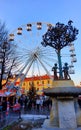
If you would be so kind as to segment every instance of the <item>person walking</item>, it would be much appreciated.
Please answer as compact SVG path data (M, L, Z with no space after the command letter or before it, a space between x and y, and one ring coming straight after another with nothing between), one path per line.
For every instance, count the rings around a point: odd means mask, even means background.
M40 99L41 98L37 97L36 102L37 107L37 111L39 111L40 103Z

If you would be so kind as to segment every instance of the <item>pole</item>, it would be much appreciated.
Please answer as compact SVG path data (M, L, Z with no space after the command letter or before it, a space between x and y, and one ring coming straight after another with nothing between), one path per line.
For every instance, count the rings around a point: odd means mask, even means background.
M58 50L57 53L58 58L59 70L59 78L62 79L63 79L62 67L61 56L60 52L62 51Z

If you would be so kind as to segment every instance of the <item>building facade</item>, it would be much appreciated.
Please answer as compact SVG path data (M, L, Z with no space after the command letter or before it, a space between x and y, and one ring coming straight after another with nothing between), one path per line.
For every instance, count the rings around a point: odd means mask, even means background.
M51 87L49 88L51 88L53 84L53 76L51 76L51 78L47 75L41 75L43 76L39 76L27 77L21 82L21 79L19 78L17 79L14 85L15 86L19 86L26 94L28 92L30 88L32 83L33 83L36 91L40 93L37 94L41 94L43 91L43 89ZM9 81L6 86L5 85L3 89L7 86L13 87L12 86L12 84L11 83L15 81L16 77L12 77L14 78L10 78ZM7 81L3 80L3 83Z
M52 87L53 81L48 75L44 75L42 76L37 76L29 77L25 78L23 82L22 83L22 87L25 91L29 91L30 87L33 81L34 86L36 90L37 91L41 91L46 88ZM53 77L53 76L52 75L52 77Z

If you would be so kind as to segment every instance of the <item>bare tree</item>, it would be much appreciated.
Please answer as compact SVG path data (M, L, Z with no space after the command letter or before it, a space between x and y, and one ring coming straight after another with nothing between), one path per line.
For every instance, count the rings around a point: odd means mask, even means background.
M5 86L7 84L8 80L12 75L12 70L14 69L16 62L15 47L15 45L14 44L10 44L8 41L8 32L6 28L5 23L2 24L0 21L0 89L2 89L4 85ZM3 81L5 78L5 83L3 83Z

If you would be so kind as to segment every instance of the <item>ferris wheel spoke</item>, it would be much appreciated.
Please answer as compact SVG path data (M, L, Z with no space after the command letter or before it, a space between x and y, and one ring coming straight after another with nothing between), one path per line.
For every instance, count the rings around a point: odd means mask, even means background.
M13 83L15 83L18 79L19 78L20 78L23 72L29 63L30 63L31 59L30 57L26 62L24 66L23 64L23 67L20 67L23 69L21 69L19 74L16 78Z
M32 70L31 75L32 73L31 77L35 76L34 75L35 63L35 62L34 60L32 66Z
M51 79L52 79L52 77L50 73L44 65L42 61L38 58L38 59L42 66L45 70L47 74L48 74Z
M39 64L37 60L36 64L37 64L38 71L39 77L41 75L40 70Z
M53 67L53 64L52 64L47 61L43 59L42 62L46 64L45 65L51 68Z
M34 57L31 61L31 63L30 61L27 67L26 71L21 79L20 84L22 84L22 82L25 78L32 65L34 60Z
M45 55L41 55L44 57L42 59L48 60L52 62L52 64L55 60L57 63L57 61L53 55L52 56L48 55L50 56ZM40 58L41 58L41 57L40 56Z

